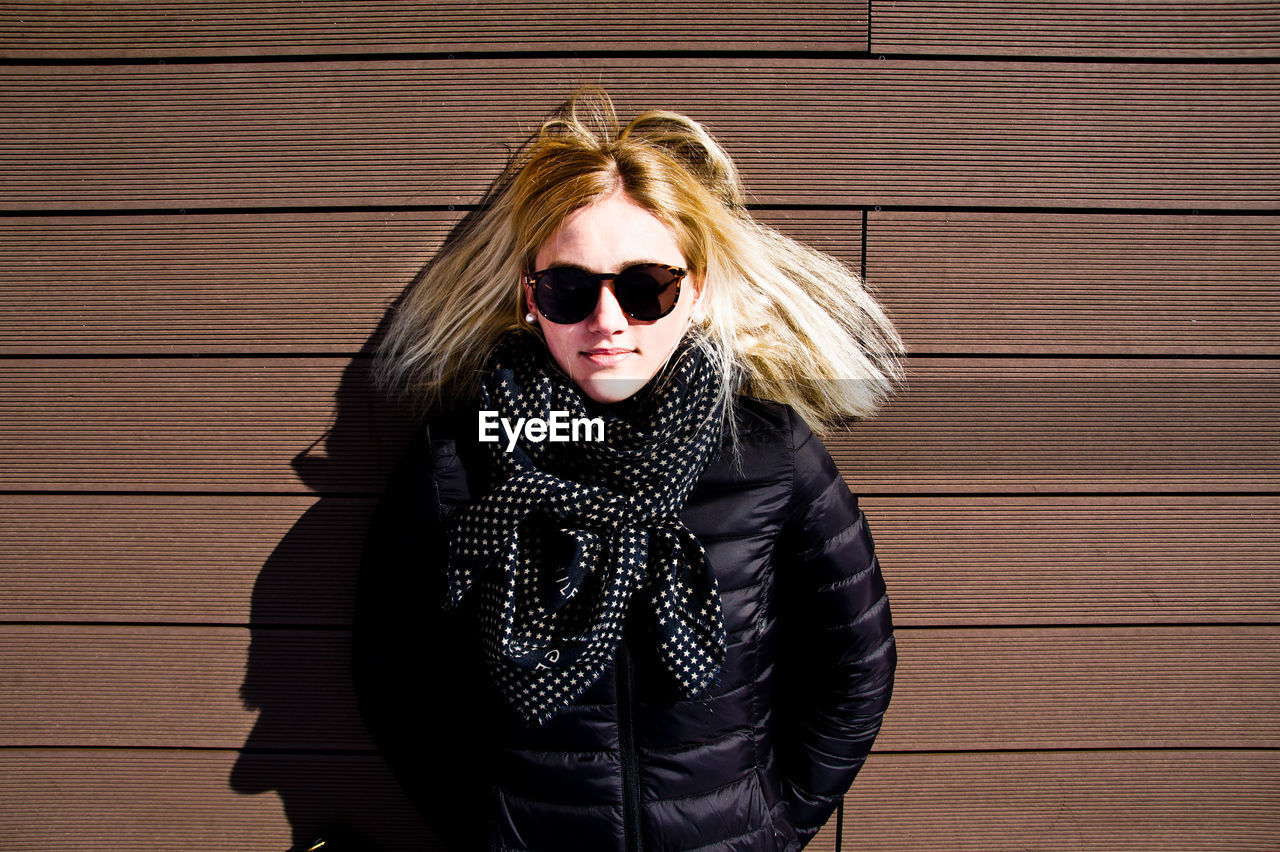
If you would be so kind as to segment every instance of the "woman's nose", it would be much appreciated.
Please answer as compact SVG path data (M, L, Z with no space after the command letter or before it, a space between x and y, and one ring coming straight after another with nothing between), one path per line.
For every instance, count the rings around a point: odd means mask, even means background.
M614 333L627 328L629 320L626 314L622 309L613 291L612 281L607 284L602 282L600 294L594 311L588 316L589 330L595 333Z

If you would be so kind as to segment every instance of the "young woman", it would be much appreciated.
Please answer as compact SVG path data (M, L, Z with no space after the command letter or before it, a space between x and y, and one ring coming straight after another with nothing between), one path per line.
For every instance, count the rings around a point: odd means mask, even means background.
M458 848L566 850L785 850L801 848L828 819L870 750L889 700L895 659L888 602L866 523L816 433L833 420L869 416L897 381L900 340L861 282L839 263L752 220L734 164L701 126L678 113L647 112L620 128L606 96L576 95L535 134L398 304L378 355L383 382L427 407L452 409L429 419L380 504L368 538L357 619L355 673L365 719L401 783L438 829Z

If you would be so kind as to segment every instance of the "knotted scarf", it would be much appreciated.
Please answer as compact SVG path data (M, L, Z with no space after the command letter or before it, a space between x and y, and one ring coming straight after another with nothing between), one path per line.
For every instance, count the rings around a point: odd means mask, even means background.
M490 470L491 491L450 517L446 606L456 606L475 589L486 658L496 685L524 720L542 725L594 684L615 655L633 597L652 622L658 659L684 697L695 697L718 673L724 660L725 638L720 598L702 546L680 520L680 513L694 485L720 445L722 373L691 338L683 340L664 368L634 397L609 407L594 403L551 362L544 343L529 333L515 332L501 339L482 376L479 408L515 424L523 417L550 420L553 411L567 412L569 418L603 418L603 440L533 441L526 432L508 453L508 434L498 429L499 441L481 444Z

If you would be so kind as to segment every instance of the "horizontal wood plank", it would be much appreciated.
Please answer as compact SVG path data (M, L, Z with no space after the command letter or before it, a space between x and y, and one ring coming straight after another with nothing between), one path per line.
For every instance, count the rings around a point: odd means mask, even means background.
M160 852L207 847L253 852L305 849L335 826L354 829L385 852L444 852L405 797L379 756L303 754L238 754L232 751L166 750L54 750L0 749L0 846L8 852L66 852L112 847L133 852Z
M1255 0L1225 2L1206 0L1144 0L1120 4L1104 0L890 0L872 0L872 51L878 53L1100 57L1275 57L1280 55L1280 12L1274 3Z
M613 91L624 113L657 106L684 111L705 122L736 157L758 203L818 205L1010 205L1184 209L1275 209L1280 200L1280 71L1274 65L1159 65L953 62L892 60L699 58L673 63L665 59L565 59L536 66L519 59L198 65L12 66L0 70L0 166L10 177L0 189L0 210L217 208L251 206L467 204L495 177L511 143L578 85L598 82Z
M0 354L355 353L364 346L392 301L436 250L460 212L388 212L366 213L0 218L0 249L7 261L0 273ZM869 277L914 353L1280 354L1280 221L1270 217L1142 216L895 212L870 213L867 253ZM756 213L763 221L860 269L862 211L765 210Z
M908 625L987 625L1002 624L1280 622L1280 498L1263 496L1251 497L1112 496L1064 497L1035 495L1019 497L865 497L860 500L876 538L877 552L889 586L895 622Z
M899 664L894 699L876 747L889 751L939 751L972 749L1280 747L1280 629L1273 626L1154 626L987 629L898 629ZM0 692L7 710L0 724L0 746L78 746L360 750L372 747L358 715L349 676L348 631L174 626L0 625ZM424 699L447 692L449 684L424 684Z
M0 274L0 354L48 353L335 352L353 354L360 350L393 301L435 252L461 213L388 211L376 213L259 214L248 216L11 217L0 220L0 250L7 260Z
M886 750L1226 747L1280 746L1280 629L1273 627L1061 627L1057 628L897 630L899 660L893 700L876 747Z
M1280 414L1280 371L1274 361L1067 359L919 359L911 361L907 389L880 415L827 442L854 493L1083 491L1098 492L1275 491L1280 479L1273 461L1280 455L1280 434L1271 426Z
M1280 489L1280 435L1273 427L1280 415L1280 370L1272 360L912 359L909 388L878 417L832 437L828 444L855 493L1087 491L1201 491L1274 492ZM378 491L412 431L411 421L381 402L370 387L364 359L28 359L0 361L0 490L320 491L373 493Z
M867 272L912 351L920 354L947 352L1098 354L1280 354L1280 221L1273 217L1143 216L1013 213L876 212L869 213L867 236Z
M1095 850L1099 852L1200 852L1207 849L1264 852L1280 845L1280 817L1274 805L1280 790L1280 764L1274 751L1195 751L959 754L951 755L873 755L852 787L845 806L843 848L911 852L935 849L980 852L995 850Z
M0 471L1 487L42 490L316 491L356 491L376 494L403 452L413 427L400 411L385 404L370 384L367 359L321 358L272 360L195 358L0 362L0 372L12 380L12 391L0 400Z
M0 686L7 710L2 745L51 746L112 746L213 748L367 750L374 748L360 718L350 677L349 630L262 630L222 627L149 626L1 625Z
M1280 820L1273 805L1280 786L1280 767L1272 751L1216 751L873 755L846 798L844 848L912 852L923 849L996 850L1035 848L1125 852L1222 850L1226 852L1268 852L1280 842ZM154 750L40 750L0 749L0 845L14 852L74 852L97 847L159 852L190 847L193 838L209 838L242 852L274 852L316 837L326 825L338 824L365 832L388 852L418 852L437 849L410 813L377 757L369 757ZM36 807L42 818L29 818Z
M827 2L784 8L759 0L732 0L706 5L664 0L649 0L642 4L601 4L587 0L565 0L552 4L521 0L491 0L463 3L423 2L341 2L310 0L303 6L285 2L207 2L203 0L166 0L162 3L133 0L96 0L92 2L6 2L0 5L0 57L25 58L191 57L426 52L670 51L820 49L858 52L866 48L867 8ZM715 32L714 46L707 42L707 32Z
M902 626L1115 623L1280 622L1280 497L1139 497L1102 495L1086 497L863 497L889 587L896 623ZM267 496L16 494L0 497L0 622L127 622L337 626L350 624L361 545L374 498Z
M374 505L372 498L270 496L128 495L27 495L0 495L0 527L8 532L0 543L0 621L143 622L172 623L350 625L353 610L360 549Z

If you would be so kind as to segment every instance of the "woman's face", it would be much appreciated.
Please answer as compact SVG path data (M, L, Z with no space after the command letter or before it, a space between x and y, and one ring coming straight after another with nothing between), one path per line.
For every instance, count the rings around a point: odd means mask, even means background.
M539 314L530 285L525 286L527 303L536 316L554 361L592 399L606 404L631 397L661 369L682 338L701 292L687 278L672 312L655 321L639 321L626 316L614 296L612 280L603 284L595 310L585 319L575 324L555 324ZM634 263L651 262L685 268L687 263L671 231L661 221L630 200L620 191L572 213L539 249L534 262L536 271L559 265L574 265L596 273L615 273Z

